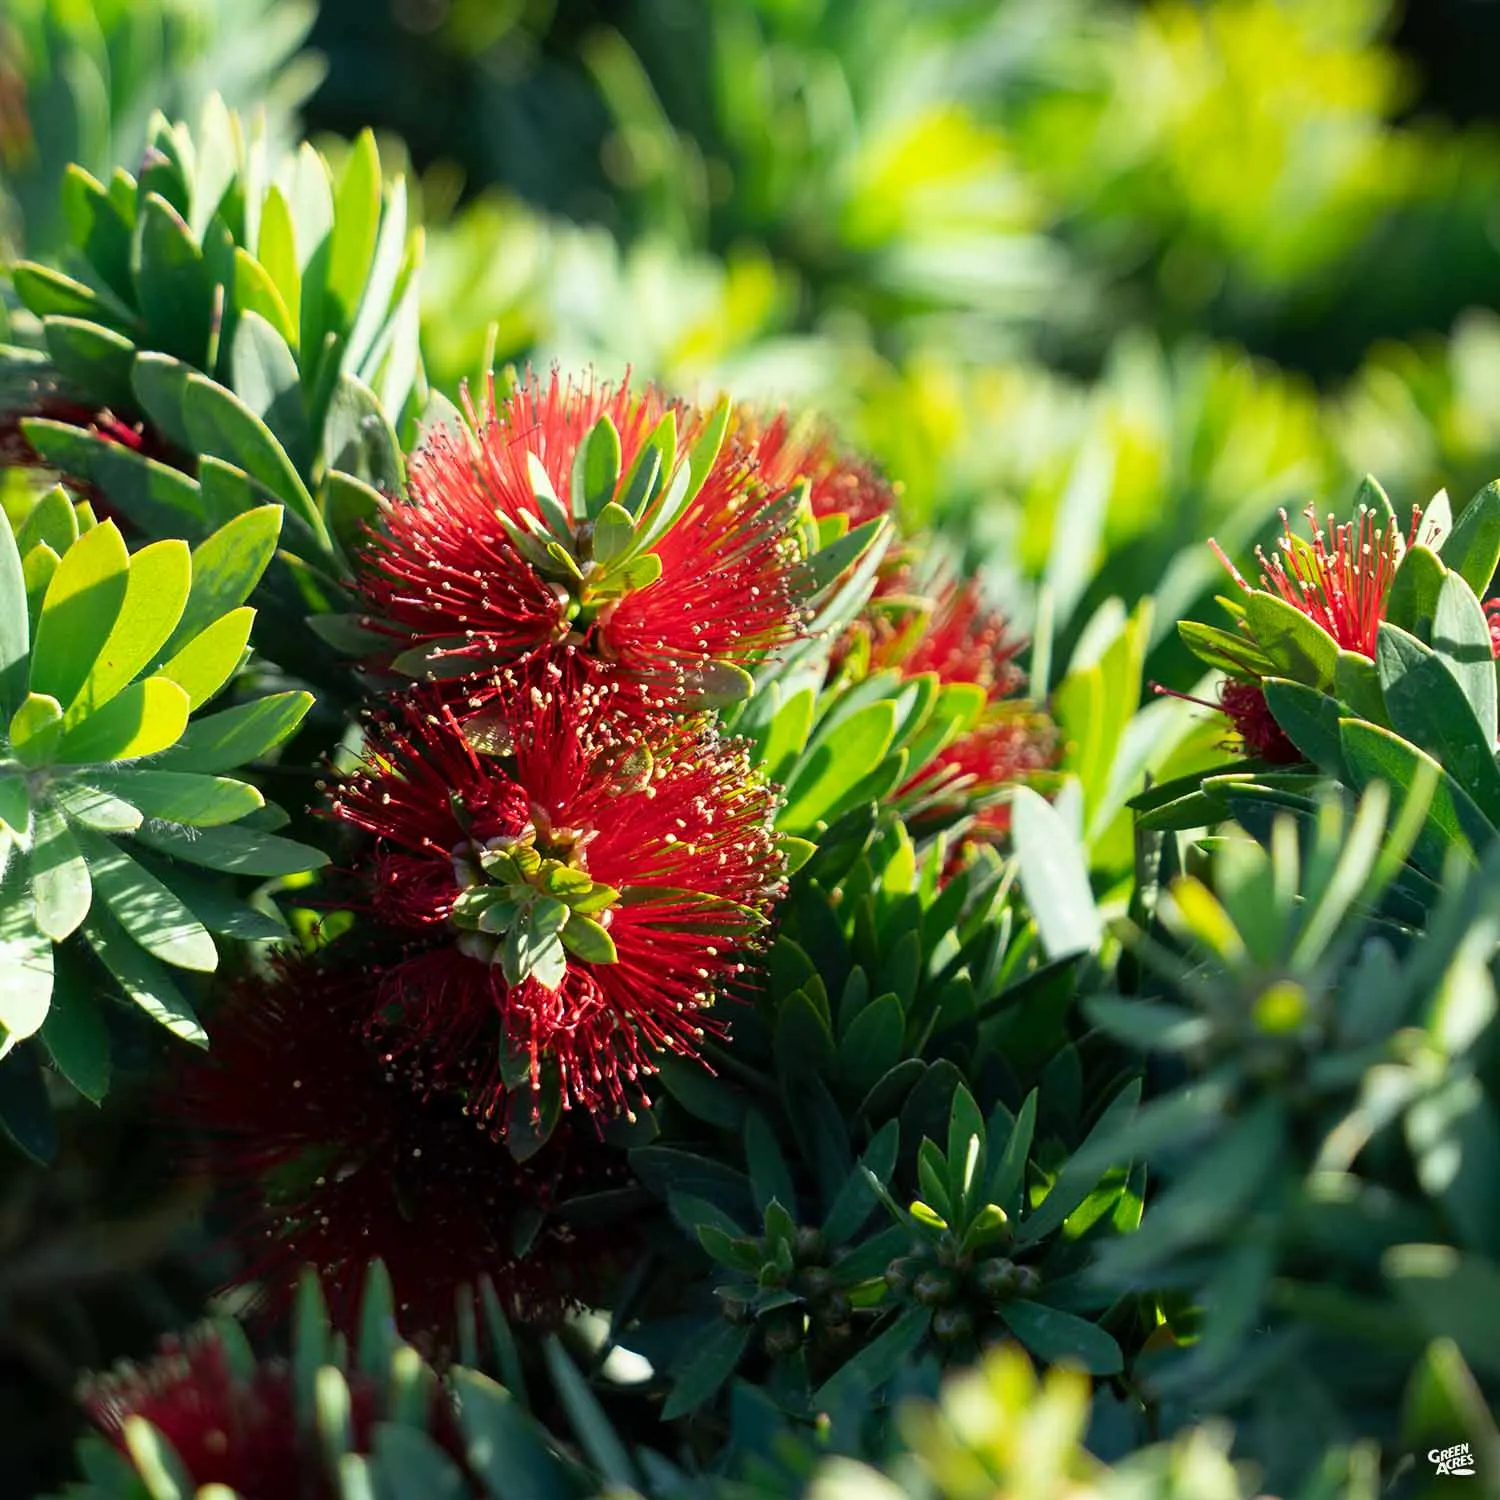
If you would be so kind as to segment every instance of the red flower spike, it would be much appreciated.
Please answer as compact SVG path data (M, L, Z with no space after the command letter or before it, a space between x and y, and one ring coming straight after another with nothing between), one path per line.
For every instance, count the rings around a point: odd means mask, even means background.
M546 388L531 380L500 402L492 383L482 416L466 401L469 431L437 430L410 460L410 504L392 505L361 566L362 594L373 624L414 648L435 676L464 678L551 660L573 647L591 680L624 680L640 709L691 707L745 692L741 662L794 640L806 624L793 504L758 480L751 465L722 448L685 504L689 456L706 433L711 447L715 417L668 405L658 390L565 385L554 375Z
M741 452L753 461L762 479L774 490L782 491L806 480L811 511L820 519L837 514L846 515L850 530L895 510L897 490L872 465L840 453L831 432L819 424L794 424L785 410L765 421L748 407L741 407L735 413L731 436Z
M228 1486L243 1500L334 1500L335 1491L296 1420L293 1372L284 1362L263 1362L246 1378L237 1378L221 1341L210 1328L182 1340L164 1339L159 1356L145 1368L126 1368L91 1381L83 1390L83 1403L92 1423L119 1451L126 1452L124 1425L131 1417L144 1417L171 1443L196 1489L215 1483ZM347 1377L351 1401L351 1441L353 1452L369 1454L381 1396L369 1378L352 1371Z
M378 1026L395 1050L414 1045L431 1054L448 1079L473 1090L472 1106L486 1118L496 1117L506 1099L499 1038L529 1069L533 1115L540 1107L544 1065L555 1065L563 1101L610 1114L627 1109L660 1051L694 1054L709 1022L701 1014L744 969L741 955L754 949L784 880L773 833L774 791L753 771L744 749L691 722L657 718L636 729L622 728L607 692L566 693L516 679L491 711L461 723L428 693L408 700L374 728L365 767L343 783L332 805L333 814L377 837L365 870L375 912L385 927L424 941L424 952L381 970L377 984Z
M239 984L209 1024L210 1052L190 1067L182 1088L181 1114L202 1140L200 1165L225 1191L225 1206L246 1262L238 1282L259 1285L273 1311L288 1307L304 1263L321 1273L334 1324L351 1335L357 1326L368 1262L379 1258L390 1274L400 1331L433 1358L446 1358L455 1347L456 1293L488 1276L509 1313L526 1322L552 1322L597 1288L623 1251L619 1230L574 1231L559 1221L537 1220L564 1197L621 1186L629 1179L620 1154L563 1120L540 1150L523 1163L476 1123L455 1096L428 1087L420 1067L395 1072L364 1033L371 977L363 971L327 969L303 958L284 963L270 985Z

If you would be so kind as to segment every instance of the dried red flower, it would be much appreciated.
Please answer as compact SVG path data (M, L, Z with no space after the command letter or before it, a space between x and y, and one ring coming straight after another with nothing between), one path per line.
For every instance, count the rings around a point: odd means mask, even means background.
M809 504L814 515L821 519L838 513L847 517L850 529L894 511L897 496L894 487L873 465L841 452L831 432L822 423L795 423L784 410L766 420L748 406L736 410L731 434L741 452L752 459L764 481L778 492L805 480L809 488Z
M741 663L794 640L806 625L803 593L811 586L794 541L795 510L790 498L769 488L733 447L721 448L691 498L679 506L695 443L714 430L715 416L669 404L656 389L563 384L555 375L545 387L531 379L500 401L492 383L482 416L466 401L469 430L437 429L412 457L409 504L392 504L361 565L360 584L372 627L393 634L409 651L402 667L420 676L466 677L553 659L570 648L593 680L622 679L645 707L692 707L744 693Z
M377 838L362 872L381 924L427 943L422 953L381 970L376 985L381 1028L395 1047L417 1042L475 1092L474 1107L487 1118L497 1115L505 1100L499 1038L524 1062L535 1097L550 1063L565 1101L596 1111L625 1110L659 1052L695 1053L715 994L741 973L783 882L772 826L774 791L752 769L745 748L694 722L659 718L634 727L618 720L608 692L547 690L520 680L507 683L495 709L461 723L429 693L407 700L375 724L365 766L338 787L332 813Z
M183 1339L163 1339L159 1356L146 1367L127 1367L94 1379L83 1389L83 1403L91 1421L116 1448L126 1452L124 1426L132 1416L147 1419L170 1443L197 1489L214 1483L228 1486L243 1500L334 1500L336 1489L296 1419L293 1373L284 1362L262 1362L245 1375L236 1375L218 1332L210 1326ZM381 1397L370 1378L353 1371L349 1376L351 1451L369 1453Z
M522 1162L471 1117L458 1097L428 1085L419 1064L394 1069L365 1033L370 978L362 969L301 959L284 961L271 983L239 983L209 1023L210 1052L190 1067L180 1089L181 1113L200 1141L198 1164L224 1191L224 1208L245 1261L236 1281L258 1286L272 1310L287 1307L304 1264L320 1272L336 1326L355 1329L369 1261L381 1259L389 1272L401 1332L436 1358L454 1349L457 1292L489 1277L508 1312L525 1321L551 1322L597 1288L629 1243L617 1230L574 1230L548 1212L567 1197L622 1186L630 1179L620 1153L564 1119L537 1153Z

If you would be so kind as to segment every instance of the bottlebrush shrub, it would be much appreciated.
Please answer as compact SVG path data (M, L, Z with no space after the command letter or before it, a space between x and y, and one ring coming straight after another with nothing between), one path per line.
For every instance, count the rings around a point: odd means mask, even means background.
M1027 698L1019 634L920 537L904 537L881 477L789 418L528 371L498 377L480 407L428 398L406 321L419 243L364 141L334 178L312 152L274 169L222 114L199 138L159 124L138 178L69 181L74 272L19 270L32 344L7 360L4 452L89 489L86 506L40 486L0 541L0 669L9 1053L0 1063L0 1124L35 1145L54 1073L100 1092L99 1025L123 992L184 1031L201 1002L209 1053L167 1060L186 1173L211 1177L226 1279L274 1349L303 1264L329 1278L331 1308L304 1305L291 1375L243 1374L230 1335L112 1398L156 1425L117 1424L123 1451L87 1470L109 1494L262 1498L253 1468L197 1469L215 1454L280 1461L276 1497L512 1493L798 1493L826 1450L883 1465L914 1493L968 1493L971 1456L994 1487L1112 1485L1075 1438L1150 1494L1235 1492L1212 1418L1235 1418L1234 1449L1283 1492L1335 1493L1462 1440L1500 1471L1487 1405L1500 1365L1493 974L1500 862L1495 663L1483 599L1500 553L1500 489L1402 528L1372 483L1351 526L1286 540L1257 586L1232 573L1228 631L1187 624L1257 757L1226 760L1182 701L1139 706L1150 614L1104 604L1046 705ZM1016 1417L991 1444L892 1443L897 1403L983 1361ZM457 1411L389 1379L388 1307L403 1333L439 1362L496 1360L512 1398L456 1370ZM1015 1347L1094 1377L1084 1428L1082 1386L1050 1375L1037 1407ZM1005 1443L1033 1417L1062 1440L1023 1477ZM977 1385L958 1385L948 1419L995 1421ZM228 898L238 874L283 882L248 909ZM238 669L236 707L188 716ZM288 788L291 844L256 786ZM181 963L224 970L222 986L178 980ZM564 1444L521 1414L526 1388ZM354 1308L375 1287L377 1332Z
M257 939L283 935L284 926L223 894L209 876L198 890L194 869L267 878L305 872L325 862L321 852L263 831L266 803L256 786L224 774L264 756L296 730L312 699L294 690L195 718L240 668L256 611L243 606L275 548L282 512L274 506L249 511L193 548L171 539L130 552L113 521L97 524L58 487L38 500L17 533L0 526L0 822L0 1043L6 1052L37 1033L56 1067L80 1092L97 1101L108 1087L109 1041L94 999L99 965L135 1003L182 1038L201 1044L205 1038L193 1008L169 970L212 972L220 959L214 936ZM93 961L59 969L53 953L55 945L85 946Z

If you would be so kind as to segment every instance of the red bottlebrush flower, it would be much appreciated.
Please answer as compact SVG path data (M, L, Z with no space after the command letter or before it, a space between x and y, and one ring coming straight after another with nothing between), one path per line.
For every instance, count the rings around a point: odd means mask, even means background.
M1257 548L1262 589L1277 595L1322 628L1344 649L1374 658L1377 637L1394 576L1405 547L1415 541L1421 516L1420 508L1414 506L1409 534L1404 538L1394 520L1380 525L1374 511L1363 506L1354 523L1336 524L1330 516L1326 535L1311 504L1304 512L1312 528L1311 544L1294 536L1285 512L1281 512L1283 535L1272 558ZM1214 541L1209 544L1239 586L1247 592L1253 590Z
M802 594L808 586L793 534L795 512L789 497L769 491L746 462L721 449L693 494L688 478L693 445L714 431L715 417L668 405L657 390L563 385L555 375L545 388L531 380L499 402L492 383L483 417L468 406L469 431L437 430L411 459L409 504L392 505L361 566L361 588L374 627L405 641L421 660L402 662L420 676L469 677L552 659L571 647L592 678L629 682L643 707L691 707L745 691L741 662L793 640L806 625Z
M658 718L632 729L607 712L611 696L587 688L575 694L512 683L496 710L461 723L428 693L402 703L394 716L377 723L364 768L344 781L332 805L334 815L377 837L366 870L378 919L392 930L427 940L426 952L383 969L377 986L382 1028L396 1046L415 1040L475 1091L476 1110L491 1118L504 1100L498 1037L528 1062L534 1100L547 1062L557 1067L562 1098L595 1111L621 1111L661 1050L692 1054L702 1035L702 1012L743 967L739 954L754 948L783 878L772 827L776 799L740 746L693 722Z
M870 464L840 453L830 431L816 424L795 424L784 410L765 422L750 408L736 410L732 432L740 451L753 459L762 477L774 490L781 491L805 480L809 487L809 501L813 514L820 519L837 514L846 515L850 529L894 511L897 498L896 489Z
M395 1071L365 1033L370 977L361 970L328 968L303 959L284 962L271 984L240 983L209 1024L210 1052L190 1067L182 1086L180 1111L201 1141L199 1165L223 1188L234 1239L246 1256L239 1282L258 1284L273 1310L287 1307L303 1265L313 1265L323 1279L335 1324L349 1333L356 1327L368 1263L379 1258L390 1275L399 1325L404 1335L435 1357L445 1357L455 1345L456 1293L488 1276L508 1311L524 1321L551 1321L594 1291L629 1245L617 1229L577 1231L546 1214L563 1198L623 1185L629 1178L621 1154L563 1120L537 1153L522 1162L474 1120L457 1096L427 1087L420 1068Z
M238 1376L217 1331L207 1327L184 1340L164 1339L159 1357L144 1368L127 1368L92 1380L83 1391L83 1403L92 1423L117 1448L126 1452L124 1426L131 1417L145 1418L170 1442L196 1488L216 1483L228 1486L243 1500L333 1500L337 1493L316 1450L297 1423L292 1369L283 1362L265 1362ZM351 1401L351 1444L354 1452L369 1453L382 1397L369 1378L354 1372L347 1376Z

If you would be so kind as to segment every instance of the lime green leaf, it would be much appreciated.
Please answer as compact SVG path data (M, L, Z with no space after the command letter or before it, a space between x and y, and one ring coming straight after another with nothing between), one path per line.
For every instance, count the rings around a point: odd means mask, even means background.
M189 594L191 557L186 542L174 539L153 543L131 556L125 597L116 620L77 697L64 714L65 733L108 703L146 667L176 627Z
M790 876L803 866L817 851L817 846L814 842L788 834L779 834L777 838L777 847L785 862L785 873Z
M262 204L258 240L255 250L256 258L270 276L295 328L300 327L301 291L301 264L298 253L297 238L287 200L278 186L271 186Z
M60 763L78 765L130 760L162 752L177 743L188 723L189 701L186 692L174 682L155 676L131 684L95 713L65 733L56 755Z
M56 270L26 261L17 261L11 268L12 282L17 295L29 311L40 317L50 314L57 314L110 325L127 332L134 319L113 297L104 298L86 285Z
M16 545L22 558L37 544L45 543L60 556L77 540L79 534L77 518L71 500L61 485L55 485L44 493L28 513L16 536Z
M592 544L592 559L601 566L607 566L630 551L636 539L634 519L624 507L611 502L603 507L595 520Z
M100 1008L89 988L78 984L63 983L57 987L49 1010L40 1030L40 1037L57 1070L86 1098L98 1104L108 1091L110 1076L109 1036Z
M30 631L34 632L36 624L40 616L43 599L60 562L60 557L47 544L43 543L33 547L23 560L23 574L26 607Z
M593 964L610 964L618 961L618 954L614 942L605 928L589 917L574 913L562 928L560 934L563 946L581 960Z
M243 316L247 312L257 313L277 332L290 348L297 349L297 327L290 309L281 292L264 267L242 247L236 246L234 252L233 291L234 302Z
M53 790L53 799L70 821L84 827L107 833L130 833L138 829L144 817L141 811L119 798L75 782L58 784Z
M128 583L129 556L117 527L109 521L83 535L61 560L46 593L32 651L31 682L32 692L50 695L66 710L79 694L119 616Z
M65 170L62 197L71 240L111 289L122 298L133 299L134 291L130 275L131 227L112 203L105 187L80 166L70 163Z
M1462 576L1476 595L1482 599L1490 588L1496 569L1500 564L1500 480L1487 485L1474 496L1460 514L1447 541L1442 548L1442 560L1446 567Z
M310 693L292 691L267 696L191 722L177 743L156 762L160 767L210 773L231 771L264 757L293 733L315 701Z
M241 662L248 642L256 611L246 606L231 611L201 632L157 670L158 675L179 685L188 696L190 712L195 711L214 696L229 680Z
M620 436L611 419L606 415L599 418L578 448L571 478L571 502L573 519L577 522L596 519L613 499L620 475L621 455Z
M83 924L82 933L89 946L132 1001L175 1036L199 1047L207 1047L208 1039L191 1005L178 988L167 969L133 942L107 912L96 909Z
M1194 621L1180 621L1177 626L1180 637L1197 658L1234 676L1263 676L1276 672L1275 664L1245 636Z
M75 931L88 913L91 902L90 873L78 844L59 810L44 802L36 811L36 827L30 863L32 893L36 927L55 942L62 942Z
M1497 732L1497 691L1495 658L1488 621L1479 600L1460 575L1449 572L1438 595L1430 643L1461 688L1487 747L1493 753Z
M372 377L374 360L371 356L388 316L390 303L399 282L407 251L407 192L404 179L396 178L381 216L378 237L359 307L345 345L345 367L366 380Z
M0 1056L15 1041L31 1035L43 1024L53 992L54 962L52 939L36 926L31 903L19 876L14 871L0 882L0 971L6 978L0 989Z
M62 712L57 700L49 696L32 692L26 696L11 719L8 732L12 753L25 765L33 767L49 763L54 755L62 734Z
M316 849L281 837L235 827L191 829L159 824L143 826L136 836L137 841L181 861L231 873L266 878L298 874L324 866L328 857Z
M147 532L182 531L197 533L202 526L200 487L186 475L92 431L45 419L26 419L21 426L29 442L48 463L75 478L88 481L134 524Z
M688 459L689 482L687 498L691 499L699 492L718 458L729 425L732 409L731 399L726 394L717 402L690 451Z
M190 376L184 403L185 420L199 450L237 464L284 502L321 537L325 536L322 520L308 490L284 448L257 415L238 397L204 376Z
M890 521L884 517L876 517L838 538L812 555L803 567L807 595L815 599L839 580L867 551L890 530Z
M347 160L336 196L325 286L326 326L346 331L355 315L375 249L381 209L381 175L379 157L373 134L367 128L358 136Z
M747 671L730 662L711 660L692 665L683 670L680 683L679 704L686 711L724 707L749 697L754 692L754 679Z
M27 662L30 648L30 628L27 607L27 589L20 551L10 525L0 518L0 717L8 717L19 705L26 691Z
M90 773L90 784L126 800L148 817L191 826L208 827L234 822L264 805L262 794L250 784L222 777L152 769Z
M189 909L170 891L117 846L93 833L85 833L81 841L96 892L124 931L147 952L169 965L201 972L213 972L219 957L211 936Z
M43 320L43 334L52 362L70 384L87 393L92 401L122 412L129 412L134 406L131 376L136 347L131 340L92 321L49 314Z
M181 620L163 649L163 656L176 652L231 610L247 601L274 555L282 526L283 508L275 504L260 506L236 515L198 545L192 553L192 585Z
M664 478L671 473L677 452L676 413L668 410L642 445L625 477L620 492L619 502L633 519L639 519L657 493Z

